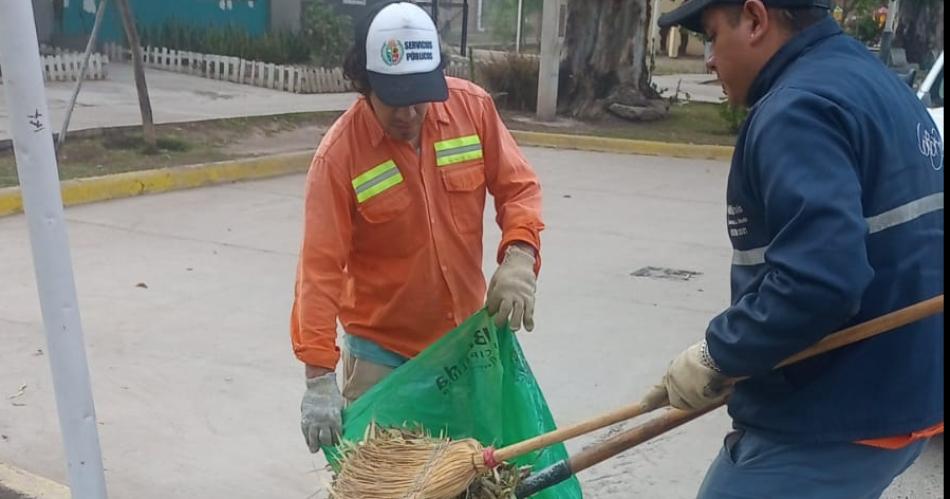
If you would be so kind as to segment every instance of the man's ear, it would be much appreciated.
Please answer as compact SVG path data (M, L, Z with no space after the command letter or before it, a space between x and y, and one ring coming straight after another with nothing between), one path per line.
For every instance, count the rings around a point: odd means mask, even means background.
M751 22L751 30L749 31L750 41L753 45L760 43L766 36L772 26L768 8L763 4L762 0L747 0L743 6L743 10L742 14L746 22Z

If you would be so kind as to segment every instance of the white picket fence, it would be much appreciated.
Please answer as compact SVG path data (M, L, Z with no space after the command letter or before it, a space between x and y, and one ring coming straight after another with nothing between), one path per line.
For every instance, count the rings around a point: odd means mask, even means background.
M79 77L83 61L84 54L76 52L63 52L53 55L41 55L41 64L45 81L76 81ZM106 79L108 75L108 69L109 57L100 53L94 53L90 55L89 66L83 80L99 80ZM2 69L0 69L0 81L2 81Z
M342 68L321 68L309 66L285 65L246 60L242 58L168 49L159 47L142 47L143 65L158 69L283 91L298 93L335 93L352 91L349 82L344 78ZM115 60L131 60L131 50L114 43L105 44L105 52ZM458 75L467 74L467 65L450 65L447 74Z

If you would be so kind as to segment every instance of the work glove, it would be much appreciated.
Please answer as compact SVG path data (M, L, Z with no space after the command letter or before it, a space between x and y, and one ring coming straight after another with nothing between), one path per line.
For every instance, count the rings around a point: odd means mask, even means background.
M674 358L660 383L653 388L641 402L651 410L670 405L675 408L685 410L698 410L710 407L724 400L732 389L732 380L723 374L709 353L707 344L704 340L691 346Z
M508 321L511 329L516 332L521 328L522 322L528 331L532 331L534 327L533 318L536 286L535 263L534 249L526 245L512 244L507 247L503 260L492 277L488 290L486 303L488 312L493 318L497 326L501 327Z
M335 445L342 430L342 411L344 404L336 379L336 373L332 372L322 376L306 379L307 388L301 404L301 428L311 453L317 453L321 447Z

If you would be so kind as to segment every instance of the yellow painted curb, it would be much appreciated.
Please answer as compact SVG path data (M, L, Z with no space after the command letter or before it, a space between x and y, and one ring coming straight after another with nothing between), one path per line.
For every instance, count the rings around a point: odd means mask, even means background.
M253 179L257 179L307 171L313 152L303 152L270 156L246 160L231 161L130 172L97 177L69 180L61 183L62 194L64 205L69 206L126 197ZM22 211L22 199L19 187L0 188L0 216L8 215Z
M0 485L21 495L35 499L70 499L70 491L68 487L59 483L30 473L24 470L0 462Z
M691 159L728 160L732 158L734 148L728 146L673 143L566 134L560 134L511 130L512 134L518 143L523 146L547 147L588 151L672 157Z
M65 181L61 183L63 202L67 206L154 193L246 180L264 178L307 171L313 152L299 152L245 160L231 161L139 171ZM547 147L602 152L673 157L690 159L731 160L733 147L710 145L683 144L589 136L511 130L512 135L521 146ZM0 217L21 212L23 208L21 195L19 187L0 188Z

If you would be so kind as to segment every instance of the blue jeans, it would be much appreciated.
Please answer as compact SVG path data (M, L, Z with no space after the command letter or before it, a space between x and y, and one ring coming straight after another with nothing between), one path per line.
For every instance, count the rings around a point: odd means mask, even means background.
M812 444L775 442L749 430L737 430L727 435L722 449L710 467L698 494L698 499L878 499L891 482L914 462L923 450L927 440L920 440L900 450L888 450L852 443L826 443Z

